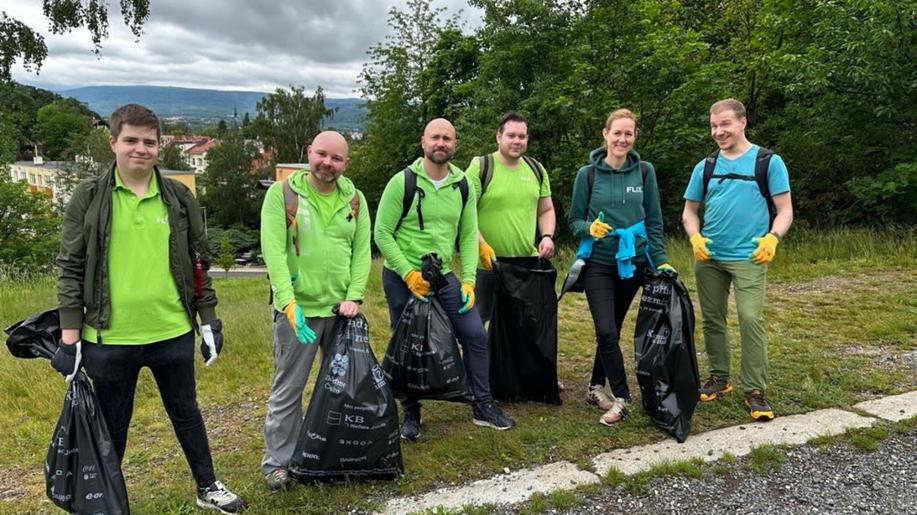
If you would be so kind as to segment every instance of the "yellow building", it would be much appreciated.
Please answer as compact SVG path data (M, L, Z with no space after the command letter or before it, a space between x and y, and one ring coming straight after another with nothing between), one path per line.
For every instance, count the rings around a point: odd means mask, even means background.
M195 196L197 195L196 186L196 174L194 170L175 170L160 168L159 170L162 176L177 180L187 186Z
M33 192L43 192L53 199L56 197L56 181L57 171L66 163L59 161L53 161L45 162L40 156L31 161L19 161L11 164L10 169L10 180L26 182L28 185L27 190Z
M301 169L309 169L309 165L305 163L279 163L275 165L275 181L281 181L287 177L294 172Z

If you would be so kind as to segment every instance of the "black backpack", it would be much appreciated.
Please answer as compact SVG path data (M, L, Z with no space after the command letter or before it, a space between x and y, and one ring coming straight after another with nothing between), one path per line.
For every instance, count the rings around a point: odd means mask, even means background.
M487 154L479 157L480 165L481 196L482 198L493 176L494 159L492 154ZM532 171L538 180L539 188L542 184L544 179L544 167L536 160L524 154L522 158Z
M418 221L420 230L424 231L424 226L422 212L422 199L425 198L425 191L417 186L417 176L407 167L402 172L404 175L404 191L402 209L401 215L393 231L393 235L399 229L404 219L410 210L415 194L418 198L416 209L418 216ZM469 188L467 180L464 175L460 181L452 184L452 187L460 190L462 201L462 213L469 197Z
M735 180L744 180L749 181L754 180L757 184L759 191L766 201L769 217L769 229L773 222L776 216L776 208L769 189L768 180L768 173L770 160L775 153L771 150L763 147L759 147L754 168L754 177L732 173L724 174L714 174L715 166L720 152L719 148L705 159L703 177L703 196L706 197L708 190L708 185L711 179L717 179L721 182L728 179Z

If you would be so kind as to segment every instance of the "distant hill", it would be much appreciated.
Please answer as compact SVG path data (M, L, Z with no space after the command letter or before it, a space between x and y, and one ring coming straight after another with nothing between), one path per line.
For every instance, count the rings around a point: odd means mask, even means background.
M89 86L61 91L60 95L73 97L87 104L93 110L107 117L117 107L126 103L138 103L147 106L163 118L179 116L191 121L199 121L205 123L216 123L219 119L232 120L234 108L238 111L239 123L246 112L253 118L256 112L256 103L268 93L251 91L233 91L151 86ZM326 107L339 108L334 116L326 121L326 125L346 130L362 130L365 110L363 100L355 98L326 98Z

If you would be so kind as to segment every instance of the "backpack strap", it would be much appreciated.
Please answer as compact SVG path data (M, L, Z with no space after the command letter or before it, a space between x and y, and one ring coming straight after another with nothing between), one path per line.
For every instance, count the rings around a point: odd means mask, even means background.
M422 217L421 204L421 199L425 196L425 192L421 189L417 187L417 177L410 169L410 167L406 167L402 172L404 175L404 190L401 214L393 232L393 234L397 232L406 216L410 210L415 195L420 195L417 205L417 209L420 228L422 231L424 226Z
M544 178L544 169L542 165L535 159L527 155L523 155L522 158L525 162L530 168L535 175L537 179L540 187L542 185Z
M468 183L467 178L463 175L460 181L453 183L453 188L457 188L460 190L462 201L462 212L464 209L464 207L467 202L469 195L469 187Z
M492 178L494 165L493 160L493 154L487 154L479 157L480 169L480 173L479 175L481 183L481 196L482 198Z
M759 147L755 164L755 178L760 192L766 201L769 217L769 230L776 216L776 207L774 203L769 189L768 178L769 164L774 153L772 150L763 147Z
M293 234L292 238L296 255L300 256L300 245L298 233L298 224L296 218L299 200L298 196L292 189L287 178L282 180L282 186L284 205L286 216L286 229L293 228Z
M719 150L718 149L706 157L704 165L703 178L703 196L705 199L708 191L708 185L713 175L719 154Z

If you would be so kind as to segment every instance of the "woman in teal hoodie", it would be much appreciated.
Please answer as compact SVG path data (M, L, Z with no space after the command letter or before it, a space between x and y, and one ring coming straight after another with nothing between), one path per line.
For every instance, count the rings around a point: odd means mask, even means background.
M630 400L622 354L619 343L620 327L637 290L643 285L644 267L669 269L663 242L663 226L656 175L652 164L642 161L633 147L637 135L635 114L626 109L619 109L610 114L603 129L604 146L591 152L588 164L579 170L575 180L569 222L573 235L580 240L590 238L594 239L593 249L582 272L583 283L595 328L597 348L592 376L587 393L587 401L606 410L598 422L609 426L627 416L626 407ZM604 395L604 386L607 377L613 396Z

